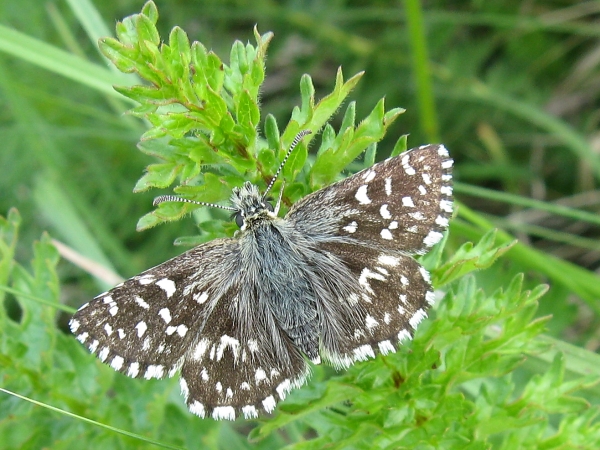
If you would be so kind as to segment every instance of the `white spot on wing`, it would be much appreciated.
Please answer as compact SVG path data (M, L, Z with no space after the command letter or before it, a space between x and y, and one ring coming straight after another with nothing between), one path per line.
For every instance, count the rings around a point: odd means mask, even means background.
M378 262L381 264L386 265L392 267L394 267L398 265L400 260L396 257L390 255L380 254L378 258Z
M291 387L291 383L289 379L286 379L278 385L276 389L277 392L281 400L283 400L288 392L290 391Z
M249 350L253 353L257 352L258 350L258 344L256 340L254 339L249 339L247 345Z
M222 419L231 420L235 420L235 411L234 407L230 406L218 406L214 408L212 415L213 419L218 420Z
M452 196L453 190L454 189L450 186L443 186L440 188L440 192L448 196Z
M412 198L407 196L402 198L402 203L404 207L415 207L414 203L412 199Z
M138 337L140 338L143 336L147 329L147 325L144 321L140 321L135 327L137 329Z
M200 293L196 293L193 297L196 302L200 304L203 304L208 298L208 294L205 292L201 292Z
M347 225L344 228L343 226L343 230L348 232L349 233L355 233L358 227L358 225L356 221L353 221Z
M380 209L380 214L383 219L391 219L392 216L388 209L388 204L383 204Z
M276 404L276 402L273 396L271 395L263 400L262 403L264 408L267 413L271 413L275 408Z
M427 190L426 189L423 185L419 185L418 188L419 191L421 195L425 195L427 194Z
M359 277L359 284L366 290L370 293L375 294L370 285L369 279L375 279L381 281L385 281L385 277L381 274L372 271L367 268L363 268Z
M113 316L115 316L116 315L118 311L118 307L116 305L112 306L109 310L109 313Z
M416 171L415 170L409 163L410 155L406 154L402 157L401 162L403 167L405 171L408 175L415 175Z
M98 340L94 340L90 345L89 347L89 351L94 354L99 344L99 342Z
M446 218L442 216L437 216L437 217L435 221L436 224L444 228L447 228L449 224L449 220Z
M368 186L367 185L363 185L358 188L356 192L355 197L359 202L361 204L369 204L372 202L371 201L367 195L367 190Z
M126 375L134 378L139 374L139 363L137 362L133 362L135 363L131 363L129 367Z
M451 213L453 210L452 202L447 200L441 200L440 203L440 207L443 211Z
M143 374L145 379L158 378L162 378L164 375L164 366L160 365L149 365L146 370L147 371Z
M363 361L368 359L369 357L374 358L375 356L374 352L371 346L371 345L366 344L356 348L353 350L354 358L355 360L359 361Z
M409 323L413 329L416 329L418 325L423 319L427 317L427 315L423 309L418 309L409 321Z
M267 376L265 371L261 368L260 368L256 370L255 377L255 381L257 385L262 381L267 379Z
M390 230L386 228L384 228L383 230L382 228L381 234L380 232L382 238L386 240L393 240L393 236Z
M428 185L432 183L432 181L430 175L426 173L422 173L422 177L424 182Z
M115 356L111 362L111 364L110 364L113 369L118 371L119 370L122 368L124 361L124 359L120 356Z
M204 405L196 400L191 404L189 405L189 409L193 414L197 415L202 418L204 418L206 413Z
M98 355L98 357L103 363L106 359L110 351L108 347L105 347L101 349Z
M149 309L149 305L145 300L138 296L135 296L134 299L135 302L140 306L145 309Z
M390 177L389 177L385 179L385 187L384 185L385 192L387 196L391 195L392 191L392 181Z
M189 388L186 380L182 377L181 377L179 381L180 383L180 387L182 396L183 396L186 403L189 395Z
M365 324L368 329L371 330L379 325L378 321L373 317L370 315L368 313L365 320Z
M368 183L374 179L376 175L376 174L374 170L370 169L363 174L363 179L364 179L366 183Z
M401 342L408 339L408 340L412 340L412 336L411 335L407 330L403 329L398 334L398 338L399 342Z
M166 292L167 298L169 298L174 294L176 290L176 286L174 282L173 281L166 278L164 278L154 283L158 286L164 291Z
M151 275L143 275L138 279L138 283L142 285L147 285L153 282L156 279Z
M236 360L239 354L240 342L236 339L227 335L223 335L220 340L220 344L217 348L217 352L216 357L217 357L217 361L221 359L223 355L224 351L227 347L230 347L233 355Z
M448 159L444 161L443 161L441 165L442 168L447 169L452 168L453 164L453 160L452 159Z
M443 234L437 231L433 230L428 233L428 235L423 239L423 244L427 246L428 247L430 247L436 244L443 238Z
M80 322L78 320L74 319L73 318L70 322L70 328L73 333L74 333L78 330L80 326Z
M258 412L255 406L253 405L246 405L242 407L242 411L246 419L250 419L257 418L258 416Z
M384 355L388 354L389 353L395 353L396 351L395 347L392 344L389 340L386 340L379 342L378 345L380 352Z
M407 214L413 219L421 221L425 219L425 216L419 211L411 213Z
M426 293L425 297L426 301L429 305L433 305L435 302L435 293L430 291Z
M170 323L172 319L170 311L168 308L164 308L159 311L159 314L165 322L167 324L169 324Z
M110 324L106 323L104 327L106 333L109 337L113 332L113 330Z

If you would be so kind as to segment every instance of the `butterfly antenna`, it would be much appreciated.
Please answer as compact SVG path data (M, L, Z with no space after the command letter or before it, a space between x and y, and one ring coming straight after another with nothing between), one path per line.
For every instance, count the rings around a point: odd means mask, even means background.
M265 191L263 195L263 200L273 186L284 166L291 154L294 149L304 136L308 135L312 133L310 130L303 130L298 133L295 137L290 146L290 147L280 165L270 182Z
M156 206L164 202L181 202L194 204L204 206L218 208L232 211L236 211L236 208L205 202L196 201L177 196L171 195L161 195L163 196L156 197L153 202L153 206Z

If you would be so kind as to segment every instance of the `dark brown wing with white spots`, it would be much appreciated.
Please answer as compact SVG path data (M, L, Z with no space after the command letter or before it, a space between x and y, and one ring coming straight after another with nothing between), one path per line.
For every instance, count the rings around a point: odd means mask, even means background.
M228 239L220 239L200 246L131 278L80 307L71 320L70 326L77 339L101 360L117 370L131 377L160 378L173 375L182 364L185 352L195 341L220 297L231 283L224 280L223 266L230 265L229 270L233 270L238 242Z
M346 317L339 326L334 340L323 339L321 343L321 351L323 358L338 367L347 367L357 361L365 360L377 353L385 354L396 351L397 343L407 339L411 339L414 331L421 320L427 316L426 311L433 303L435 298L430 282L429 273L416 261L411 257L343 243L324 243L321 248L341 258L358 281L359 289L344 300L353 306L355 313L352 317ZM322 335L327 335L325 330Z
M362 245L373 246L393 252L412 254L424 254L442 238L442 233L447 227L452 211L452 180L451 171L453 163L444 145L428 145L412 149L398 156L379 163L352 176L324 188L295 203L286 217L295 224L296 229L309 236L314 236L322 240L324 236L346 237ZM316 216L322 220L311 220Z
M201 417L232 420L241 414L246 418L256 418L262 412L271 413L279 401L284 399L290 390L303 384L309 374L308 367L301 353L276 325L271 314L267 311L261 309L260 302L253 311L253 317L246 317L252 325L240 322L240 318L235 312L235 306L242 301L238 292L232 291L218 304L210 318L210 329L220 330L218 336L212 332L203 334L187 355L181 371L181 389L191 412Z
M220 239L197 247L126 281L82 306L71 320L70 326L77 339L102 361L130 377L156 378L171 377L181 368L180 386L190 411L202 417L234 420L240 413L247 417L257 417L260 411L272 412L277 402L285 397L291 388L301 385L307 377L308 368L300 352L275 324L271 313L253 295L254 289L249 288L239 292L239 240Z

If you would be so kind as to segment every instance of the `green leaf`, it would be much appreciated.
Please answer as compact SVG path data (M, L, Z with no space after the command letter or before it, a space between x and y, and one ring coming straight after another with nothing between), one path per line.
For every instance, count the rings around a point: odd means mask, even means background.
M490 267L496 260L509 250L517 241L499 246L494 245L496 238L496 230L491 230L474 246L469 242L464 244L454 253L453 257L435 271L434 276L436 286L441 286L464 276L468 273Z

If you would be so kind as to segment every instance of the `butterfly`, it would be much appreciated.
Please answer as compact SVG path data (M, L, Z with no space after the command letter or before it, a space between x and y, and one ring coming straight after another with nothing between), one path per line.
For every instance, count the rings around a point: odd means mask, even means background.
M281 197L274 207L265 197L275 178L262 195L258 187L248 182L233 189L230 208L240 229L233 238L214 239L131 278L80 307L69 323L74 336L103 362L130 377L147 379L171 377L179 372L181 392L190 411L198 416L232 420L241 415L247 418L273 412L278 401L283 400L291 389L301 386L310 374L309 363L327 362L337 368L347 368L353 363L396 351L397 343L410 338L435 298L428 271L411 256L423 254L442 239L452 212L452 160L444 145L425 145L402 153L315 192L297 201L283 218L278 215ZM301 132L295 139L280 168L300 140L310 132ZM154 201L189 201L178 197L164 196Z

